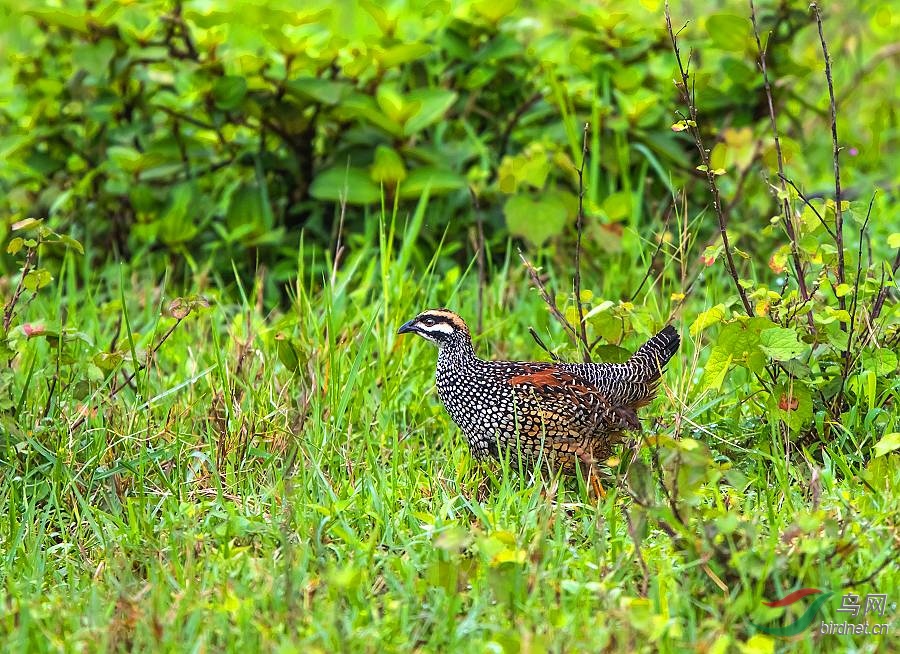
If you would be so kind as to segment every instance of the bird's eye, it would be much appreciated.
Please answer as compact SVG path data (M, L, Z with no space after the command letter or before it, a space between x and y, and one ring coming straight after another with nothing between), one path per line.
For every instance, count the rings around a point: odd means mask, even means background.
M435 319L430 317L428 317L422 320L425 326L434 326L435 324Z

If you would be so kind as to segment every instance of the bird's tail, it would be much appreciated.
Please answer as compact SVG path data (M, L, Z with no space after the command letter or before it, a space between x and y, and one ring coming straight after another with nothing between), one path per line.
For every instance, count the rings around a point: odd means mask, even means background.
M636 378L642 382L652 384L658 381L666 364L678 350L680 343L680 336L672 325L668 325L639 348L635 353L625 364Z

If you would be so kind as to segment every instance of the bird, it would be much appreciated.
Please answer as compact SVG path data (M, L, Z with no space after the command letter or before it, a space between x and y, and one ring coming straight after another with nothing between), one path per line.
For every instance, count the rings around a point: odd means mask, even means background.
M579 474L600 496L606 496L598 477L598 468L612 455L612 446L621 441L623 431L641 431L637 411L654 399L665 366L679 348L680 336L671 324L644 343L625 363L580 363L483 360L476 356L469 329L461 317L449 309L438 308L423 311L400 327L397 334L415 334L437 345L436 385L439 398L455 424L461 429L475 459L507 457L513 468L541 465L549 472L559 470L568 475Z

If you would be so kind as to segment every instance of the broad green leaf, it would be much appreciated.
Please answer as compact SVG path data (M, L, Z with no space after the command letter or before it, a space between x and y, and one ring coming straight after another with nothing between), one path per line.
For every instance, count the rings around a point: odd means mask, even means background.
M220 109L227 110L235 109L245 97L247 90L247 82L245 77L229 75L217 79L213 86L212 91L213 98L216 104Z
M692 337L695 337L707 328L724 320L726 316L726 309L724 304L719 304L699 314L695 321L690 325L689 331Z
M834 290L837 297L844 297L852 291L852 287L847 283L843 283L836 286Z
M392 121L400 124L404 124L414 109L411 102L406 101L400 92L392 84L381 84L376 91L375 98L378 106L387 117Z
M897 249L900 248L900 232L896 232L889 235L887 239L888 246L893 249Z
M722 13L709 16L706 22L706 29L711 41L722 50L742 52L749 44L752 32L750 20L745 16Z
M401 123L391 118L384 112L380 110L378 105L370 96L360 93L353 93L341 102L335 109L336 118L345 119L356 118L373 125L395 137L401 137L403 133L403 127Z
M552 195L546 195L540 198L522 194L509 197L504 207L506 222L511 234L523 237L534 245L539 246L545 243L549 238L561 234L565 226L568 213L565 205L561 199Z
M310 101L331 106L339 104L352 90L350 85L346 82L309 77L299 77L286 82L285 87L288 94L304 101Z
M888 375L896 370L898 365L898 356L896 352L887 348L879 348L875 349L868 349L863 352L861 356L862 367L867 370L871 370L876 375L881 377Z
M719 390L730 367L733 359L733 355L725 352L724 349L718 347L713 349L704 367L704 373L700 383L703 390Z
M379 49L374 52L373 58L380 64L382 68L388 69L395 68L401 65L424 57L431 53L433 49L432 46L426 43L407 43L393 46L383 50Z
M883 456L900 448L900 432L893 432L884 435L874 447L875 455L877 457Z
M630 193L622 191L618 191L610 194L602 202L601 207L609 221L616 222L624 221L629 218L632 212L632 198Z
M174 187L169 202L163 212L159 222L159 237L165 244L172 245L181 244L193 239L199 230L199 225L205 217L207 203L199 201L201 197L195 182L185 182Z
M375 151L374 161L370 169L370 175L374 182L386 182L392 184L401 181L407 177L407 171L402 158L394 149L380 144Z
M381 188L373 182L366 170L358 168L333 167L320 172L314 180L310 188L310 193L315 199L339 202L343 196L348 204L358 205L376 203L381 196Z
M773 327L760 331L760 348L771 359L779 361L786 361L797 357L807 350L807 345L800 341L794 329L778 327Z
M21 237L16 237L11 239L8 245L6 250L8 254L16 255L24 246L24 239Z
M265 196L261 188L256 183L245 183L232 192L225 218L226 224L231 231L243 226L251 227L248 234L253 233L257 234L271 230L274 226L274 216L271 208L265 200Z
M596 347L593 351L597 359L606 363L623 363L631 357L632 353L625 349L619 346L611 344L606 344Z
M590 309L590 311L583 317L587 320L596 316L605 311L606 311L614 306L613 302L609 300L605 300Z
M770 414L784 422L792 431L798 431L812 420L812 398L809 390L800 383L795 382L791 385L783 383L777 385L769 396L768 407Z
M457 173L449 170L427 166L411 170L400 185L398 195L402 198L419 198L427 188L432 194L442 194L465 188L467 184L466 179Z
M406 118L403 131L405 135L411 136L442 119L456 100L457 96L455 92L443 89L421 89L408 94L405 100L410 106L416 108Z
M23 280L23 285L25 289L33 292L45 287L54 279L48 270L41 268L30 270L25 276Z

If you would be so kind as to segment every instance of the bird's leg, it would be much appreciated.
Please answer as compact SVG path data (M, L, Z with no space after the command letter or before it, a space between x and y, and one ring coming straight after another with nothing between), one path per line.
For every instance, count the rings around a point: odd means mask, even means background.
M591 486L596 496L602 499L606 499L606 492L601 483L597 474L592 474L590 478L591 482Z
M585 480L588 484L596 497L602 499L606 499L606 493L600 481L598 472L595 466L595 461L592 452L581 450L577 453L581 463L581 468Z

